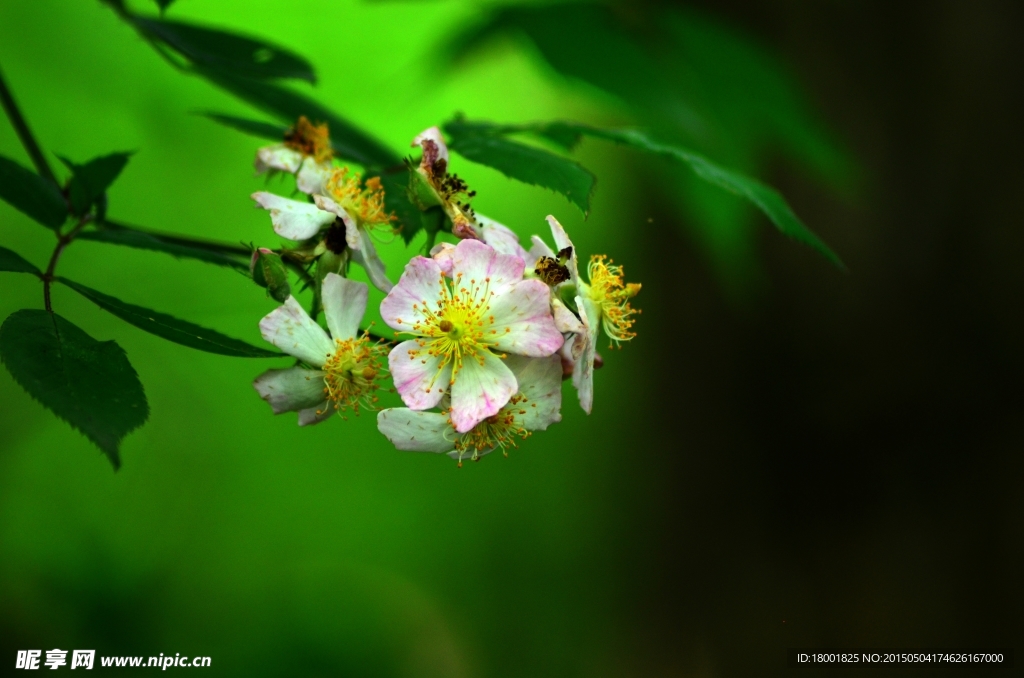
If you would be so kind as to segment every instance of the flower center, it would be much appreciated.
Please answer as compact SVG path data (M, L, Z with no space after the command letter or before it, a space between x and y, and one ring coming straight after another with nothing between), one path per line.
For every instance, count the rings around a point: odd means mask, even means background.
M319 163L326 163L331 160L333 153L327 124L314 125L304 116L300 116L296 124L286 132L284 142L285 146L312 158Z
M506 457L508 447L517 448L519 440L525 439L532 434L521 425L519 417L527 413L528 399L520 393L516 393L499 412L477 424L474 428L455 439L455 448L459 455L459 466L464 456L476 462L481 454L495 448L500 448Z
M379 178L374 176L362 182L359 174L349 174L349 169L345 167L333 171L326 183L326 190L331 197L351 215L356 219L359 225L368 230L380 228L390 233L396 232L391 222L396 220L395 214L385 211L385 193Z
M361 406L372 410L379 398L373 393L378 389L377 379L382 370L382 364L386 357L387 348L371 342L367 335L346 340L335 339L336 347L323 366L325 387L324 392L330 406L340 412L346 409L352 409L357 416Z
M641 312L631 307L629 300L642 289L639 283L625 284L623 280L624 273L621 266L615 265L604 255L595 255L591 257L588 269L590 285L583 290L601 310L602 327L611 341L617 344L634 338L636 334L631 329L635 321L633 317Z

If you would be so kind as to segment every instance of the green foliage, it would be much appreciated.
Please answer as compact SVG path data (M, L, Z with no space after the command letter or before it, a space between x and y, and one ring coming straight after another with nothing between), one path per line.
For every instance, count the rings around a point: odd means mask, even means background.
M160 7L161 13L167 9L175 0L155 0L156 4Z
M7 248L0 247L0 271L11 272L21 272L42 275L41 270L18 254Z
M267 42L224 31L202 27L181 22L132 16L130 20L144 35L170 48L197 66L247 78L264 79L291 78L315 83L316 77L313 67L306 59L290 51Z
M12 313L0 327L0 357L16 382L38 401L84 434L106 454L116 470L120 466L119 445L123 437L146 422L149 410L142 385L122 349L113 341L99 342L59 315L45 311L25 309Z
M85 286L59 276L58 281L69 287L110 313L143 330L170 341L192 348L212 353L234 357L248 357L252 358L277 357L281 354L253 346L245 342L228 337L220 333L168 315L142 307L129 304Z
M68 214L68 206L57 187L45 179L6 157L0 156L0 198L34 220L50 229L57 230L66 221Z
M589 213L591 196L596 182L594 175L577 163L542 149L509 140L485 125L466 125L457 120L444 125L444 131L450 135L449 147L467 159L497 169L507 176L522 182L547 188L563 195L579 208L585 216Z
M415 174L403 165L399 170L385 170L379 175L385 194L386 208L396 215L400 233L404 241L408 245L420 230L424 229L424 214L411 202L409 194L409 185L410 177Z
M133 152L116 152L111 154L93 159L82 165L77 164L62 156L58 156L72 173L68 186L68 195L73 215L85 215L91 206L101 197L122 172Z
M288 280L288 272L281 256L268 249L260 248L254 252L251 267L252 280L258 285L268 290L269 295L278 302L284 303L291 294L290 284Z
M287 126L268 122L247 119L228 115L210 112L206 112L201 115L230 128L261 138L279 141L283 139L287 131Z
M248 272L248 265L239 258L217 250L204 248L201 242L182 239L140 231L113 224L108 221L104 223L103 228L99 230L82 232L76 239L120 245L140 249L163 252L179 258L188 258L241 271Z

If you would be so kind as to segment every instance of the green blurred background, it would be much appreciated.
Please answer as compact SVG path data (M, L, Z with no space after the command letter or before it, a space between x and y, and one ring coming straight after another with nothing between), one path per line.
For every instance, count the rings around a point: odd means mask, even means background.
M274 417L249 384L275 362L224 358L164 342L102 312L64 287L55 289L54 308L98 339L117 339L146 385L152 416L122 447L123 468L115 474L99 452L0 373L0 663L9 669L17 649L95 648L100 655L207 654L215 676L733 676L786 674L785 648L800 646L1009 646L1021 638L1022 459L1024 445L1021 186L1020 3L731 0L692 4L778 53L860 164L864 183L854 199L779 155L766 155L762 173L848 262L848 275L754 219L731 257L707 242L738 237L677 215L681 191L666 190L645 158L588 142L579 157L600 179L587 221L565 199L464 162L455 168L479 193L476 209L529 236L551 212L567 226L582 253L607 253L643 286L638 340L604 356L593 417L584 416L567 386L562 422L511 453L458 469L448 458L395 452L366 417L299 430L292 414ZM252 117L251 110L203 81L178 74L96 0L0 1L0 64L43 148L80 161L114 150L139 150L109 195L111 216L128 223L228 241L275 245L265 214L252 208L254 141L192 114L206 108ZM453 69L435 59L436 46L483 11L470 3L178 0L170 15L265 37L307 55L321 74L315 97L397 148L453 113L506 122L561 118L615 124L634 121L621 105L554 74L516 40L498 40ZM259 344L257 322L274 304L242 276L196 262L81 241L64 253L62 276ZM44 229L0 203L0 242L42 266L53 245ZM42 304L39 282L3 273L0 316ZM9 125L0 123L0 152L29 165ZM394 272L409 253L396 242L385 257Z

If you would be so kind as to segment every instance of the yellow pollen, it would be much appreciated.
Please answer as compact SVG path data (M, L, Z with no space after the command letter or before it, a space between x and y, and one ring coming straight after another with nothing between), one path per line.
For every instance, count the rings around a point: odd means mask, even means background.
M639 283L624 284L622 266L614 265L610 259L604 255L593 255L590 260L588 270L590 281L588 296L601 310L601 322L605 333L616 345L633 338L637 335L631 329L635 321L634 316L639 314L640 310L631 308L629 300L638 294L641 288Z
M325 373L324 382L324 393L329 406L340 413L349 408L358 416L361 407L373 410L378 398L374 392L378 390L377 378L382 370L382 364L388 353L387 347L369 340L368 334L346 340L335 339L335 350L328 357L322 369Z
M285 146L312 158L319 163L329 163L333 156L333 150L330 142L328 125L324 123L315 126L304 116L300 116L296 124L286 132L284 142Z
M508 448L518 448L518 440L524 440L532 434L523 427L518 417L527 412L523 408L529 399L517 392L498 413L484 420L455 440L455 448L459 455L460 464L463 457L467 457L474 461L478 460L481 454L495 448L500 448L506 457Z
M392 234L396 232L391 223L397 219L394 213L385 212L385 193L379 178L374 176L362 182L359 173L350 174L349 168L345 167L334 170L326 183L326 189L331 198L352 215L362 227L368 230L381 229Z

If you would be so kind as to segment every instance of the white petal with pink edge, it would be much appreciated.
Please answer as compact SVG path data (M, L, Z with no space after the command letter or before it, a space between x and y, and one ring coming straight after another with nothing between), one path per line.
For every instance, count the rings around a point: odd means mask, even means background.
M527 398L520 407L516 406L513 415L527 431L544 430L551 424L560 421L562 369L561 356L553 355L545 358L528 358L520 356L509 356L506 360L506 364L516 377L518 384L518 393Z
M391 328L402 331L413 331L414 325L424 320L423 312L428 305L433 306L440 297L442 281L441 267L436 261L418 255L407 264L400 279L383 300L380 309L382 318Z
M449 416L458 433L464 433L483 420L499 411L516 391L517 385L515 377L501 359L485 349L474 356L465 356L460 370L455 374L454 383L451 388L451 410Z
M323 329L313 320L291 295L284 303L261 320L259 325L263 338L287 353L314 367L322 367L328 355L334 351L334 343Z
M461 275L460 287L472 283L480 285L488 284L490 290L497 294L510 285L522 279L525 263L520 256L501 254L485 243L475 240L463 240L458 243L453 254L452 274L456 279Z
M550 356L562 346L563 338L556 326L551 312L549 287L540 281L534 279L517 282L504 293L495 297L490 306L489 313L493 319L490 329L484 334L484 340L492 343L498 350L535 357Z
M436 406L448 388L452 372L450 363L443 365L440 357L430 355L426 347L421 347L415 339L398 344L389 354L389 367L396 389L404 402L410 409L421 410Z

